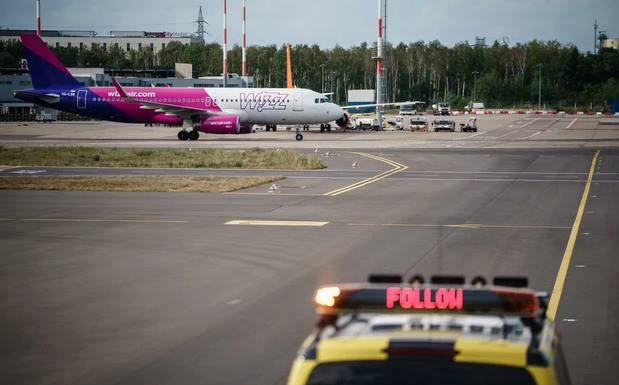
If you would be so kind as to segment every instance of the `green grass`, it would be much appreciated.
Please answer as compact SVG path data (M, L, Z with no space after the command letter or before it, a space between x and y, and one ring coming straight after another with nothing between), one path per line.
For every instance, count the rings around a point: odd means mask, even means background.
M230 192L274 182L283 179L283 176L243 177L137 177L42 177L0 177L0 190L46 190L69 191L119 191L142 192Z
M283 150L279 151L256 148L243 150L195 149L191 151L184 149L158 149L154 150L132 149L106 149L86 147L0 147L0 165L23 166L56 166L75 167L79 166L114 167L175 168L233 168L256 169L320 169L324 167L317 158L308 157L293 150Z

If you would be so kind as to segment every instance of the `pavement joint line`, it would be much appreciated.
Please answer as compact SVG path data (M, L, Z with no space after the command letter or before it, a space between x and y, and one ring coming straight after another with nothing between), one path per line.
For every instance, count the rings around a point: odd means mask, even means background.
M374 176L353 184L322 194L328 196L334 196L342 194L367 185L395 174L404 170L408 169L408 167L397 162L384 158L366 153L352 152L352 154L360 155L365 157L379 161L394 166L394 168L386 171Z
M551 226L529 225L495 225L473 224L387 224L365 223L348 223L347 226L377 226L400 227L441 227L456 228L479 229L485 228L510 229L562 229L564 230L572 228L568 226Z
M266 226L299 226L320 227L325 225L330 222L303 221L296 221L274 220L231 220L233 221L226 222L225 225L243 225Z
M101 222L124 223L161 223L176 224L189 223L189 221L176 221L154 220L136 220L124 219L126 220L118 219L89 219L67 218L0 218L0 221L8 221L31 222Z
M266 192L262 193L258 192L225 192L224 195L255 195L276 196L322 196L325 194L320 194L300 193L272 193Z
M589 193L592 180L597 159L601 150L597 150L592 162L588 178L574 222L556 279L547 309L547 316L551 321L555 319L570 263L581 222Z

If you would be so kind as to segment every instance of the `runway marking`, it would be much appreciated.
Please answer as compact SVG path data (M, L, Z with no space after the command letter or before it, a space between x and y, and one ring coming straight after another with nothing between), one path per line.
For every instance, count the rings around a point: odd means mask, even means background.
M347 226L377 226L400 227L440 227L455 228L478 229L487 228L510 229L572 229L568 226L547 226L531 225L532 226L525 225L495 225L473 224L383 224L361 223L348 223Z
M542 118L539 118L535 119L519 127L522 128L523 128L535 122L540 120Z
M580 118L575 118L566 128L568 129L573 127L578 120Z
M354 154L359 155L385 163L394 166L394 168L381 173L377 175L358 182L323 194L325 196L334 196L342 194L378 181L387 177L408 169L408 167L397 162L388 159L373 155L365 153L351 152Z
M554 320L556 315L570 262L573 252L579 229L594 173L595 165L600 152L598 149L593 159L587 181L570 235L562 260L547 309L547 315L549 319Z
M495 139L497 139L513 134L517 132L519 132L519 130L514 130L516 131L510 132L510 133L499 136Z
M163 223L172 224L189 223L189 221L176 221L154 220L133 220L111 219L87 219L65 218L0 218L0 221L8 221L31 222L100 222L123 223Z
M288 221L266 220L232 220L224 224L227 225L243 225L266 226L301 226L320 227L325 225L330 222L323 222L301 221Z
M558 118L554 120L545 126L544 128L547 128L555 123L560 120L562 119L560 118Z

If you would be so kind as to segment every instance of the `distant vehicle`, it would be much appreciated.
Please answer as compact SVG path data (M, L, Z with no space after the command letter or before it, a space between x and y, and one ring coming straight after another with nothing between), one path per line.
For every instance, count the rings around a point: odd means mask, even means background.
M396 129L401 130L403 130L403 123L404 121L403 116L399 115L396 117L395 124Z
M484 277L477 276L467 285L463 276L431 276L428 284L419 274L406 280L400 275L370 275L369 282L325 285L317 289L313 300L318 318L312 331L295 354L286 385L333 384L359 385L384 384L551 385L568 385L572 383L561 340L553 319L546 316L549 293L529 289L527 277L494 277L491 285Z
M463 132L469 132L469 131L473 132L477 132L476 119L478 119L474 117L470 117L467 123L460 123L460 131Z
M381 128L376 117L377 116L354 116L354 127L358 130L364 130L362 131L371 130L380 130Z
M446 102L439 102L439 103L433 106L434 107L433 114L436 115L448 116L452 114L451 113L450 104Z
M425 118L419 116L415 118L410 118L409 130L411 131L420 130L426 130L427 128L427 123Z
M456 131L455 130L455 121L451 120L434 120L432 124L434 128L435 133L436 132L440 130L448 130L452 132Z
M36 114L35 119L38 123L44 122L50 122L54 121L53 116L51 113L39 113L41 114Z
M465 108L465 110L468 110L472 112L482 111L486 110L485 109L484 103L469 103Z
M400 105L399 114L400 115L422 115L424 111L425 102L418 101L408 102L408 101L403 104Z

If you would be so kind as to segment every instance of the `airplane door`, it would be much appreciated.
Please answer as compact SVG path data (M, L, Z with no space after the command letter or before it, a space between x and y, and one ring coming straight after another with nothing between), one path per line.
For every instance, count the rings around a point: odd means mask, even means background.
M303 111L303 94L301 93L294 93L293 107L293 111Z
M84 109L86 108L87 90L78 90L77 97L77 107L80 108Z

